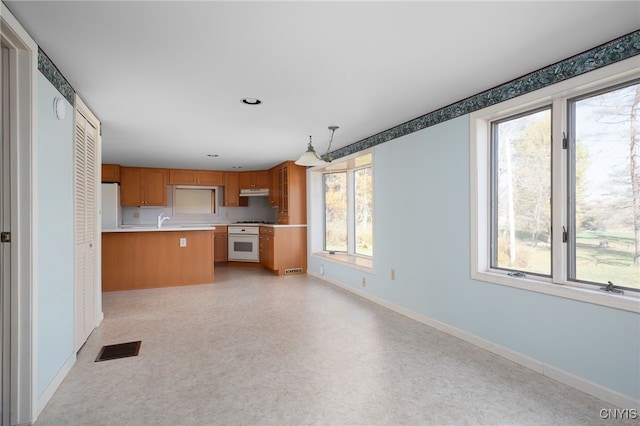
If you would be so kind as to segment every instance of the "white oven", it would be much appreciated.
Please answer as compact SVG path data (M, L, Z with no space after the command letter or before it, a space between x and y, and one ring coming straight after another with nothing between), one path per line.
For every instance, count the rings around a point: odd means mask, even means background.
M259 262L259 227L255 226L228 226L228 261Z

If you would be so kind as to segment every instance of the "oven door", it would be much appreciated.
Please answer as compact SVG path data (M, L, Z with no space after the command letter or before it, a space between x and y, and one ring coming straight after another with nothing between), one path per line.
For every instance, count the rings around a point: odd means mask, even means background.
M258 248L259 236L257 235L235 234L228 234L228 261L259 262L259 252Z

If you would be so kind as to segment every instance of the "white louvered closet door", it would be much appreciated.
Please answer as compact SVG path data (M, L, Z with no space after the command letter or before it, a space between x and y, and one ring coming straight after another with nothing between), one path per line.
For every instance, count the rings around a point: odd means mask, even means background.
M75 276L74 280L75 296L75 351L79 350L96 326L96 282L97 204L96 200L97 186L97 170L96 155L98 130L80 112L76 111L74 162L75 208Z

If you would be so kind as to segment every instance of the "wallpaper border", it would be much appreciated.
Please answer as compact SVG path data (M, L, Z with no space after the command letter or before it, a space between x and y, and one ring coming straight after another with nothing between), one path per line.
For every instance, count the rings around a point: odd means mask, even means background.
M73 88L54 64L41 48L38 48L38 69L57 90L63 95L65 99L69 101L72 106L75 106L75 91Z
M577 76L635 56L640 54L640 29L619 38L564 60L530 73L506 83L460 101L421 116L359 141L333 151L325 155L323 159L331 158L333 160L350 155L377 145L473 112Z

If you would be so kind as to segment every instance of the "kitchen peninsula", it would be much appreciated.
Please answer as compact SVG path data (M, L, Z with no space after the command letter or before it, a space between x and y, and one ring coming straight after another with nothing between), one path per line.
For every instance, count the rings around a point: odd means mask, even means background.
M159 227L126 227L110 230L102 230L102 291L115 291L210 283L214 282L214 233L215 227L211 226Z

